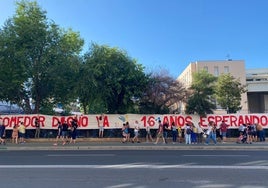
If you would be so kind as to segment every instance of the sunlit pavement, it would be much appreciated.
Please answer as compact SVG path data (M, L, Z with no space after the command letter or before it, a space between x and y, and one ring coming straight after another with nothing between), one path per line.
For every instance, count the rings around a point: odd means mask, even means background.
M166 144L159 142L158 144L154 144L154 142L149 142L133 143L129 142L125 143L121 143L120 139L111 139L105 138L107 139L92 138L88 139L82 138L84 139L77 139L77 143L68 143L64 145L61 141L56 145L54 139L27 139L25 143L17 144L12 143L9 141L7 141L6 145L0 144L0 150L192 150L196 149L201 150L199 149L214 150L268 150L268 142L254 142L251 144L238 144L233 140L223 143L219 142L215 145L211 142L208 146L203 143L195 144L175 143L169 142Z

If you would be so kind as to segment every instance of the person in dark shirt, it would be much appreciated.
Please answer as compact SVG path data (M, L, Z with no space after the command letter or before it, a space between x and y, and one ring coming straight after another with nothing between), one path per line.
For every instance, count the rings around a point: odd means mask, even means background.
M77 135L78 122L76 118L73 118L72 122L71 123L71 138L70 143L74 143L75 145L76 141Z
M168 123L164 123L163 126L163 137L165 141L165 144L167 144L167 140L169 128L169 124Z
M65 145L67 143L68 139L68 127L69 127L66 120L62 125L62 133L61 137L62 135L63 145Z
M4 144L5 145L6 144L5 137L5 125L1 124L0 125L0 144Z
M58 127L57 131L56 142L55 141L54 145L58 145L58 142L59 140L62 136L62 132L63 126L59 120L58 123Z
M40 136L40 123L38 118L35 118L35 128L36 126L35 134L35 138L39 138Z

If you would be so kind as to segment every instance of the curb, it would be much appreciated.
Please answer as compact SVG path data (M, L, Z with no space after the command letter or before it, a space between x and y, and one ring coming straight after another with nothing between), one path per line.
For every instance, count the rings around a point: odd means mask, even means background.
M244 151L253 150L263 150L268 151L268 145L188 145L190 146L184 145L180 145L176 146L170 145L137 145L87 145L79 145L79 143L76 145L54 146L53 145L49 146L24 146L26 145L20 146L5 146L0 147L0 151L4 151L2 150L9 151L16 151L33 150L31 151L38 150L47 150L54 151L67 150L65 151L72 150L239 150L241 151L246 150Z
M224 144L220 143L216 145L210 144L212 145L197 144L191 145L187 145L183 143L170 144L161 144L155 145L151 142L152 143L146 143L142 138L140 143L129 143L121 144L121 138L78 138L76 144L68 144L63 146L61 145L54 146L55 139L47 138L41 138L39 139L26 139L26 144L13 144L8 141L6 145L0 145L0 151L15 151L32 150L30 151L39 150L47 150L54 151L67 150L65 151L72 150L132 150L238 150L242 151L255 150L263 150L268 151L268 142L258 142L251 144L236 144L234 139Z

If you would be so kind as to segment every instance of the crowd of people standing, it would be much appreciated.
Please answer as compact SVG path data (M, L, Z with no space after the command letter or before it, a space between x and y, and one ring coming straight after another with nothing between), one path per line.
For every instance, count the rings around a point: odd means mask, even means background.
M25 136L26 128L24 124L22 123L24 122L19 122L19 124L16 124L13 126L12 133L11 137L12 143L18 144L21 143L21 144L25 143ZM6 131L5 127L1 122L0 127L0 144L6 144Z
M168 136L170 136L173 144L177 143L194 144L199 144L203 143L206 145L212 144L223 143L223 144L227 142L227 137L230 126L224 121L217 125L214 121L210 121L207 126L201 126L201 123L195 124L192 122L188 122L183 126L176 126L175 121L170 124L166 122L162 123L161 120L157 120L158 128L155 134L155 140L153 139L153 135L151 131L150 126L147 125L145 128L146 132L146 142L152 141L155 145L161 142L166 145L168 141ZM243 143L247 143L252 144L252 142L257 142L257 141L261 142L265 141L265 134L264 130L262 126L258 124L249 124L240 126L239 131L240 136L237 138L241 140L242 135L246 135L246 139ZM135 124L134 128L134 136L131 140L131 134L129 122L123 124L122 132L123 138L122 142L124 143L130 141L134 144L134 140L138 139L139 129ZM140 142L139 140L136 142Z
M70 124L70 127L67 122L68 121L64 121L62 124L59 120L58 123L57 130L56 143L55 141L54 145L58 145L58 143L61 139L62 143L62 145L64 145L68 143L72 143L74 144L76 143L77 135L78 123L77 118L73 118Z
M62 123L58 120L57 133L56 140L54 144L54 145L58 145L58 143L61 139L63 146L67 143L76 143L77 134L78 124L77 118L73 118L69 125L67 122L68 121L66 121ZM14 125L12 129L12 132L10 138L11 138L11 142L15 144L23 144L27 141L25 139L26 137L26 127L23 122L19 122L19 123ZM0 144L6 144L6 127L0 121ZM34 137L36 138L40 138L40 124L38 118L36 118L34 124L36 128Z
M173 144L179 143L192 144L199 144L203 143L207 145L210 144L217 144L218 142L225 143L227 142L228 131L230 126L224 121L216 125L215 121L211 121L205 126L200 123L195 124L192 122L186 122L184 126L177 126L174 121L170 124L166 122L163 123L160 119L157 119L158 126L157 130L152 130L150 125L140 126L137 120L130 126L129 122L123 123L122 132L122 143L130 142L135 143L139 143L142 141L141 130L144 129L146 142L150 142L157 144L161 142L166 145L170 139ZM236 143L252 144L254 142L265 142L265 131L260 124L255 124L247 123L239 126L239 134ZM58 121L56 139L54 145L58 145L61 141L63 146L68 143L76 143L77 136L78 122L77 118L75 117L69 122L66 121L62 122ZM17 144L21 144L25 143L26 128L22 121L14 125L11 137L11 142ZM100 116L96 116L99 129L99 138L103 138L104 132L104 116L102 113ZM6 133L5 126L0 122L0 144L6 144ZM34 122L35 128L35 138L39 138L40 134L40 124L37 117Z
M237 143L243 143L252 144L252 142L258 142L256 141L264 142L265 140L265 133L263 127L259 124L253 124L247 123L249 124L243 124L239 126L239 136L237 140Z

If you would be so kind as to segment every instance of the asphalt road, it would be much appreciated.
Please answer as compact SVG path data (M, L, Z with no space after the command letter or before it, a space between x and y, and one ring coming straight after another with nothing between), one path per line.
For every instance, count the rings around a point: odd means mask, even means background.
M34 187L43 188L60 187L69 188L88 187L119 188L182 187L193 187L206 188L211 187L215 188L219 187L246 188L250 187L259 188L268 187L268 162L267 151L236 151L232 150L216 151L211 150L207 151L203 150L151 150L119 151L121 150L97 151L81 151L0 151L0 171L1 187L10 187L15 188L20 187Z

